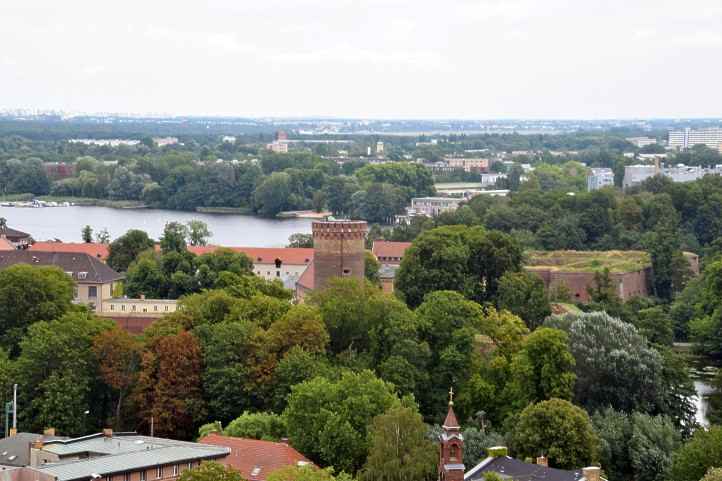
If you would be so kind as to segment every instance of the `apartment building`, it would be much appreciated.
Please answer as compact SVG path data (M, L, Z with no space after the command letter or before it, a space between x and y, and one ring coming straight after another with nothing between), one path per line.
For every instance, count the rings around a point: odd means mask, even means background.
M614 172L609 168L591 168L587 178L587 185L588 191L592 191L607 187L614 187Z
M692 129L686 128L682 130L669 130L669 146L673 148L684 150L697 145L705 145L709 148L722 151L722 128Z

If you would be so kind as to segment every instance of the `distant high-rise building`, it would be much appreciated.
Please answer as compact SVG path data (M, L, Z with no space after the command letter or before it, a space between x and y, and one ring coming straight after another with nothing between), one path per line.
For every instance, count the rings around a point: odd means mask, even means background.
M384 144L382 141L378 141L376 145L376 154L379 155L383 155L384 153Z
M678 149L687 149L696 145L705 145L709 148L722 151L722 128L694 129L686 128L682 130L673 130L669 131L669 146Z
M281 130L278 130L275 135L275 140L278 141L284 141L288 140L288 135L285 131Z

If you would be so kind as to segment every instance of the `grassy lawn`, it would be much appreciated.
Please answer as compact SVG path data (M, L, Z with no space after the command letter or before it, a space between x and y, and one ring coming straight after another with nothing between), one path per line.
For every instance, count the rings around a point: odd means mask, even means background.
M593 271L608 268L610 272L632 272L648 267L651 263L648 253L641 251L528 251L527 256L527 266L532 268L547 269L563 271Z

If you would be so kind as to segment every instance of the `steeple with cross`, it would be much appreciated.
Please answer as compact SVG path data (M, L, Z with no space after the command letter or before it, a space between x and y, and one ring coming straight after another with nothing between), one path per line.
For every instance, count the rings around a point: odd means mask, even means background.
M463 438L457 418L453 409L454 401L454 391L452 386L449 391L448 411L442 427L443 429L440 440L440 448L438 470L439 468L438 477L439 481L463 481L465 468L463 462L463 451L464 443Z

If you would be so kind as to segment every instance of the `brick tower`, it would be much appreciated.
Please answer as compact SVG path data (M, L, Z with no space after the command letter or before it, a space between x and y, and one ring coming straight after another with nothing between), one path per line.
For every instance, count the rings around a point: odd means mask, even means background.
M441 435L438 468L438 481L464 481L465 467L463 463L463 452L464 442L460 427L453 409L453 387L449 393L449 407L448 412L442 427L443 431Z
M317 221L312 223L312 228L314 248L314 289L322 289L327 286L330 279L336 277L350 277L363 279L365 274L365 238L367 231L367 225L366 221L335 220L328 221Z

